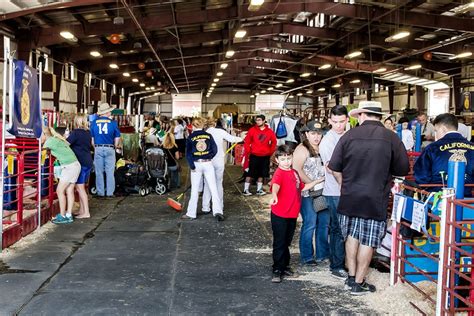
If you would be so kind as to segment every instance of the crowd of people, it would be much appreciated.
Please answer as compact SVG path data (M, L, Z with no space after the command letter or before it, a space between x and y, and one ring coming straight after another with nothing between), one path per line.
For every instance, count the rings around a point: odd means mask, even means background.
M171 189L180 187L180 159L185 157L190 170L191 191L185 214L181 216L181 220L195 220L197 216L199 193L203 192L201 213L212 214L218 222L225 220L223 178L226 154L223 143L244 143L244 156L242 164L245 181L242 193L244 197L252 196L251 185L256 182L256 194L261 197L268 193L264 189L265 178L271 178L269 185L271 193L270 205L273 236L273 251L272 282L279 283L284 277L295 276L296 272L290 267L290 247L297 225L297 218L301 213L302 223L299 239L300 259L300 271L311 271L315 266L328 264L331 276L344 281L344 286L353 296L377 291L365 278L375 249L379 248L386 233L389 197L393 178L406 176L409 171L408 151L413 149L413 132L409 130L409 120L402 116L398 121L401 134L396 133L391 117L384 119L381 102L363 101L349 113L345 106L337 105L331 109L328 119L329 126L318 119L307 122L300 130L300 143L296 146L286 144L277 146L278 132L268 126L264 115L256 115L255 124L243 138L229 134L223 127L221 120L200 118L170 120L157 116L149 116L145 124L146 146L160 145L166 153ZM85 184L93 166L96 172L97 198L112 198L115 187L114 179L115 153L121 149L120 132L116 122L111 117L112 107L105 103L100 105L96 118L91 124L89 132L87 119L83 114L75 117L75 128L66 139L51 128L45 127L42 140L60 164L59 182L57 188L60 212L52 221L57 224L72 223L74 215L78 218L90 218ZM420 113L417 119L421 126L423 149L414 166L414 179L421 184L442 184L447 173L449 159L466 162L466 183L474 183L474 146L463 133L456 116L448 113L439 115L430 123L425 113ZM80 207L76 215L72 214L75 187L79 194ZM349 117L358 119L358 126L348 130ZM273 162L278 166L271 176L270 167ZM466 189L465 196L472 196L471 190Z

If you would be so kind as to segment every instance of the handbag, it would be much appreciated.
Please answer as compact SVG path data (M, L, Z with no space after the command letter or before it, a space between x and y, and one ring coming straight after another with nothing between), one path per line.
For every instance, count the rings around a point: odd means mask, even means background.
M313 208L315 212L318 212L327 209L327 206L325 198L322 194L322 190L318 190L316 191L312 191L309 195L313 197ZM311 195L312 192L314 192L314 196Z
M282 115L280 115L280 119L278 124L277 127L275 135L276 133L276 138L279 139L287 137L287 131L286 126L283 120L282 119Z

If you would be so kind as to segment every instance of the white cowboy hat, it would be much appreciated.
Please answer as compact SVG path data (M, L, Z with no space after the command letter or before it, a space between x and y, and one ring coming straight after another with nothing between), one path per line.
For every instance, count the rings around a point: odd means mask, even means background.
M349 112L349 116L355 118L357 118L358 114L363 113L370 113L383 115L381 102L373 101L360 101L357 109L354 109Z
M99 115L106 114L104 113L112 112L115 108L111 106L107 103L101 103L99 106L97 113Z

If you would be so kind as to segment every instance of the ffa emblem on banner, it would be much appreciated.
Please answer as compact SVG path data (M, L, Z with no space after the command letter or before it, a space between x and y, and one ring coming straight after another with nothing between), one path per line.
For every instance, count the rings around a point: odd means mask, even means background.
M40 101L40 94L38 82L38 75L37 70L28 66L24 61L14 60L13 63L14 75L13 85L9 93L13 94L13 103L12 126L9 132L16 136L31 138L40 138L42 131Z

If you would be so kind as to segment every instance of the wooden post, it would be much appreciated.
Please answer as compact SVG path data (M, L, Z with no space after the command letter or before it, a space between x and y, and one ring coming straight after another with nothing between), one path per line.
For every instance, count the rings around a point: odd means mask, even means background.
M416 91L415 89L416 96L416 100L418 112L424 112L425 108L425 92L423 87L421 86L416 86Z
M77 71L77 103L76 105L77 109L77 113L81 113L81 109L84 109L83 105L84 93L84 89L85 73L81 71Z

